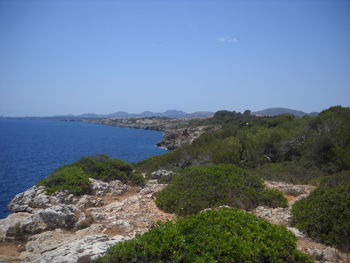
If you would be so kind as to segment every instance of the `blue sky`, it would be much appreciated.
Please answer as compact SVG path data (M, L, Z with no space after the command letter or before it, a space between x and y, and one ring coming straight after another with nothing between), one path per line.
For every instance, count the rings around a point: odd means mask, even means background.
M11 116L38 116L63 114L100 113L109 113L121 110L130 112L157 111L176 109L187 111L208 110L213 111L223 109L241 111L246 109L257 110L269 107L288 107L309 112L321 110L333 105L350 106L350 1L346 0L276 0L240 1L200 0L196 1L168 0L151 1L145 0L106 1L72 0L63 1L0 0L0 115Z

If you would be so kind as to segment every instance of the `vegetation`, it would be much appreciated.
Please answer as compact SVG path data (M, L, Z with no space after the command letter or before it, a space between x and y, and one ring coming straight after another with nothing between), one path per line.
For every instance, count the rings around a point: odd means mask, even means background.
M259 219L252 215L237 209L224 208L222 209L207 211L194 216L189 216L185 218L180 218L174 223L172 222L160 223L148 232L142 235L138 235L135 239L118 243L107 251L106 255L94 261L96 263L129 262L186 262L225 263L231 262L244 263L263 262L289 263L296 262L300 263L305 262L312 262L308 257L296 249L296 237L284 227L273 225L264 220Z
M88 175L84 173L84 172L80 167L74 166L63 166L55 171L50 175L40 181L37 185L39 186L43 185L48 193L53 193L57 191L63 190L67 190L71 193L77 195L88 194L92 190Z
M77 163L72 164L82 168L85 173L90 177L99 180L108 181L115 180L119 180L125 183L127 182L131 174L133 169L131 165L126 163L122 160L112 159L105 155L97 155L99 156L87 157L82 157Z
M294 224L299 228L304 231L310 236L318 240L327 244L336 246L344 251L349 252L350 250L350 170L342 173L325 179L321 182L321 186L314 191L306 198L295 203L292 209L293 219Z
M265 164L255 169L253 169L254 173L260 176L265 180L284 181L289 182L295 184L306 184L311 182L315 183L322 177L324 173L319 170L319 169L311 167L307 167L307 165L304 165L299 162L289 161L290 162L272 163Z
M164 155L152 157L137 164L139 170L149 172L162 168L180 169L192 166L205 166L223 163L236 165L243 168L252 169L267 179L282 180L294 183L309 183L322 176L339 172L350 168L350 108L334 106L314 117L307 116L300 118L286 114L273 117L260 117L252 116L248 110L243 114L234 112L222 111L215 113L214 118L201 121L200 125L220 125L222 129L205 133L194 141L191 145L186 145Z
M38 182L37 186L45 186L46 191L49 193L53 193L62 190L66 190L75 195L89 194L92 190L89 178L92 178L105 181L118 180L122 181L124 183L129 183L143 186L145 183L145 179L138 173L132 173L133 169L131 165L119 160L111 159L106 155L97 155L99 156L85 157L81 158L80 160L71 164L59 168L47 177Z
M206 208L211 207L216 207L222 205L226 205L243 209L251 209L259 205L268 205L273 207L282 206L287 206L287 201L280 192L266 189L261 178L250 174L244 170L233 165L228 165L222 164L204 168L195 167L184 170L178 175L173 177L173 179L167 187L158 193L156 202L157 206L166 211L171 213L175 213L179 215L185 215L197 213Z

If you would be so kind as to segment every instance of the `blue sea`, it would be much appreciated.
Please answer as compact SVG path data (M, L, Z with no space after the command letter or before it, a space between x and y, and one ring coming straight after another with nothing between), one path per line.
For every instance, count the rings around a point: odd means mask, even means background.
M7 210L7 206L10 201L16 194L24 191L29 188L48 175L60 166L76 161L82 157L100 154L106 154L113 158L117 158L129 162L134 162L142 160L148 157L161 154L167 151L156 147L155 143L161 140L163 133L156 131L126 128L121 128L89 123L56 121L46 120L24 120L0 119L0 218L3 218L11 212Z

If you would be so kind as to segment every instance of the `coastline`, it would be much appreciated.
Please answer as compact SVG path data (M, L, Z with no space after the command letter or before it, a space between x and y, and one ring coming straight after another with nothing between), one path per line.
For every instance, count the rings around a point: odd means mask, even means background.
M220 129L220 126L210 125L201 125L191 126L190 123L193 119L180 118L176 119L163 118L153 117L149 118L145 117L139 118L117 118L95 119L82 119L79 121L90 123L94 123L125 128L131 128L147 130L152 130L159 131L163 132L162 140L155 144L157 147L168 150L173 150L182 146L186 144L190 144L197 138L202 134L207 131Z

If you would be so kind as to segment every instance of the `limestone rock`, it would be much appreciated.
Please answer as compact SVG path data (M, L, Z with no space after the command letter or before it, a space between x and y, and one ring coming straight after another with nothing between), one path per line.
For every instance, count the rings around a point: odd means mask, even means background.
M287 229L293 233L296 237L301 238L305 237L305 234L298 230L297 228L293 227L287 227Z
M32 237L27 244L26 247L27 252L22 254L26 262L39 263L58 263L64 262L68 263L85 262L89 262L104 254L108 248L118 242L123 241L129 238L121 236L109 237L106 235L95 235L82 237L56 230L57 231L49 231Z
M154 179L159 179L172 176L173 174L174 176L174 172L172 171L170 171L163 169L159 170L158 170L151 173L151 178Z
M11 241L17 240L22 238L21 226L31 215L30 213L24 212L17 212L19 213L14 213L9 215L4 219L0 219L0 242Z
M34 186L24 192L17 194L8 206L8 209L12 211L13 212L32 212L34 207L35 208L47 208L49 203L49 197L45 192L44 187L40 187Z
M269 188L271 188L279 191L283 193L284 194L292 196L297 197L301 195L309 194L310 192L314 190L315 187L310 185L295 185L283 182L269 181L265 181L266 186Z
M76 204L77 207L81 209L91 207L95 207L100 206L104 204L104 202L102 198L96 198L95 196L87 195L83 195L78 201Z
M49 207L53 205L64 204L72 204L74 201L74 196L67 191L60 191L55 193L51 195L47 194L43 186L38 187L34 186L24 192L17 194L13 199L8 206L8 209L14 212L32 212L36 209L44 209Z
M340 262L340 257L338 252L335 248L329 247L323 248L325 249L319 248L311 247L306 249L306 253L310 255L313 259L318 261L322 263L336 263Z
M273 208L261 206L259 206L254 209L250 212L252 213L258 217L261 218L265 219L274 224L288 225L290 221L291 217L290 209L286 208Z
M47 230L59 228L64 228L69 229L73 228L78 220L78 215L80 211L76 206L72 205L59 205L57 206L53 206L49 208L39 210L34 213L24 221L21 225L21 230L25 233L29 234L38 233Z
M128 186L127 185L122 183L121 181L117 180L112 181L108 182L97 180L91 178L88 180L90 180L92 184L93 194L98 196L102 196L107 194L116 195L122 194L128 190Z

